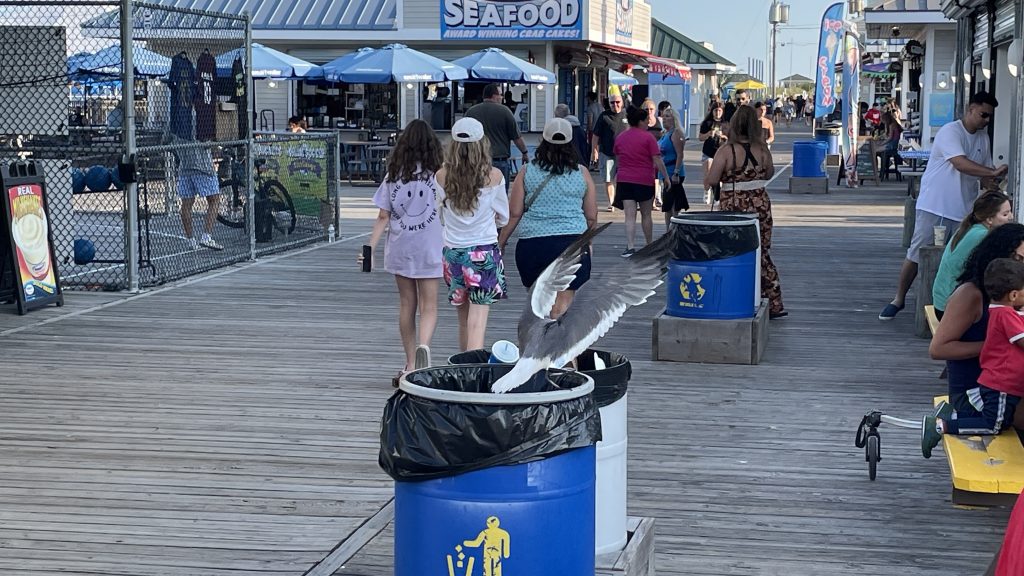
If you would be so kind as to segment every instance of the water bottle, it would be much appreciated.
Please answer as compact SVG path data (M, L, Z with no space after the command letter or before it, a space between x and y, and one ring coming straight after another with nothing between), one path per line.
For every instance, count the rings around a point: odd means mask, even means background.
M331 243L335 241L335 234L336 232L333 223L329 225L328 230L328 239L329 243Z

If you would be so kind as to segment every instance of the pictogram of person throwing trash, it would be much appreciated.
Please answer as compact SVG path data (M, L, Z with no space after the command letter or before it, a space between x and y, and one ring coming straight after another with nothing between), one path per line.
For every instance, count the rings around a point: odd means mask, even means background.
M510 557L510 536L508 532L500 528L500 520L495 516L491 516L486 519L487 528L480 532L476 539L463 541L464 546L475 548L483 546L483 576L502 576L502 561Z

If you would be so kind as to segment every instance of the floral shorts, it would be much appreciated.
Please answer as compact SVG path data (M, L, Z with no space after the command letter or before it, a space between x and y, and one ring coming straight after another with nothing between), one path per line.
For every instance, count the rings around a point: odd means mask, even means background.
M462 248L454 248L444 247L443 252L443 275L448 288L448 298L450 303L458 306L467 302L482 305L490 305L501 299L507 298L507 288L502 257L496 244Z

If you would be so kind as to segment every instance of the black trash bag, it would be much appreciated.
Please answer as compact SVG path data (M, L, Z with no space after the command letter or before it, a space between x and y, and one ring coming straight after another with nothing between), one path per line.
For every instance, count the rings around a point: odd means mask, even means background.
M595 386L594 397L598 408L603 408L617 402L625 395L631 375L631 364L625 356L605 351L588 349L577 357L577 370L592 378ZM598 370L595 365L595 354L605 363L606 368Z
M544 404L507 405L441 401L418 397L399 390L388 401L382 418L379 463L382 469L396 481L419 481L451 476L500 465L511 465L540 460L569 450L591 446L601 439L600 416L592 394L573 399ZM486 365L478 364L429 368L409 373L405 378L412 384L438 390L462 392L488 393L493 382L510 369L511 365ZM549 392L571 389L584 384L585 380L579 373L551 370L537 377L540 386L522 387Z
M489 362L490 354L489 349L476 349L454 354L448 358L448 363L451 365L476 364L485 364Z
M753 219L751 214L728 212L690 213L673 220L673 240L670 250L672 259L687 262L701 262L725 259L748 253L757 249L760 243L757 226L753 225L737 226L713 225L714 221L749 222ZM710 224L700 224L705 220Z

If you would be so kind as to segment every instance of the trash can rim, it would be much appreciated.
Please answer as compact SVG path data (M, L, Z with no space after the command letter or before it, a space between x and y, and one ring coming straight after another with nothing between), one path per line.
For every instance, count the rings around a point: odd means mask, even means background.
M490 405L509 405L546 404L565 401L583 397L593 392L595 387L592 377L578 371L571 371L585 378L585 382L581 386L568 390L545 392L496 394L490 393L459 392L434 389L414 384L407 380L408 375L433 368L425 368L420 370L412 371L401 377L399 384L399 389L411 395L424 399L456 403ZM495 366L491 364L464 364L453 366L439 366L434 368L460 368L478 366Z
M673 216L670 223L677 224L710 225L725 226L747 226L758 219L756 214L743 215L741 214L724 214L721 216L708 217L707 219L699 218L695 218L694 215L685 215ZM699 213L712 215L716 213ZM726 215L726 219L721 217Z

